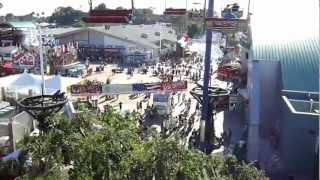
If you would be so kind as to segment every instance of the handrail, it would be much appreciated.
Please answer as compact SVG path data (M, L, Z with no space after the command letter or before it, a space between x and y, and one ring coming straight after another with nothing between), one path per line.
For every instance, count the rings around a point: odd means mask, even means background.
M292 90L288 90L284 89L284 90L281 91L284 92L291 93L295 93L308 94L319 95L319 92L305 91Z
M305 115L320 116L320 113L304 112L300 112L296 111L292 104L291 104L289 99L285 96L282 96L283 99L286 104L290 110L293 114Z

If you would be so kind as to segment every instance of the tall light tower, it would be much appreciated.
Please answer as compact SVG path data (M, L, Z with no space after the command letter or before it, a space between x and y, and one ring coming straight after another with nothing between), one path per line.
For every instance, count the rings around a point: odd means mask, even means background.
M211 149L212 143L211 145L211 140L213 136L212 133L214 132L213 129L213 120L209 115L209 94L208 96L209 90L210 70L211 57L212 37L212 30L207 28L206 33L206 47L204 63L204 70L203 91L203 97L202 112L202 116L200 128L200 140L201 148L205 150ZM208 7L208 17L213 17L214 7L214 0L209 0Z

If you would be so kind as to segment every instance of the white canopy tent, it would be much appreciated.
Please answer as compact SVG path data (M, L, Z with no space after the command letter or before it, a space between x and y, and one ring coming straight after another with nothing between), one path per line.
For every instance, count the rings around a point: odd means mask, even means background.
M65 90L63 88L62 79L60 75L56 75L49 79L45 80L45 84L46 94L52 94L56 92L57 90L61 90L61 91Z
M10 84L10 88L12 88L16 90L17 91L21 91L30 89L35 90L41 90L41 79L40 79L35 76L24 71L25 72L19 75L17 79Z
M32 95L40 95L41 93L41 86L42 82L41 77L40 75L36 75L25 72L24 73L2 77L0 77L0 88L4 88L7 97L17 98L21 96L22 97L29 96L31 92ZM62 90L60 91L65 92L67 91L67 87L73 84L80 82L82 79L78 78L64 77L59 76L44 76L45 82L46 93L44 94L52 94L56 92L58 90Z

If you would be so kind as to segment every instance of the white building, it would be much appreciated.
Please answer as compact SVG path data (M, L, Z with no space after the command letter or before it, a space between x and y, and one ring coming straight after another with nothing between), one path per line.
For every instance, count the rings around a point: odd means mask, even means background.
M160 53L164 53L175 50L175 45L177 38L177 36L172 28L166 26L156 25L118 25L116 26L105 26L81 28L67 28L49 29L45 31L49 35L53 35L60 44L67 44L70 42L78 42L80 45L80 59L84 60L88 58L94 61L108 60L115 61L122 61L126 63L137 63L159 59L160 45L160 38L162 48Z

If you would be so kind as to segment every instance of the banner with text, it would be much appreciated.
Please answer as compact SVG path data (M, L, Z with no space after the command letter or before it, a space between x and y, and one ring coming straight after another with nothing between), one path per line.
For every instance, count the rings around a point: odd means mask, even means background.
M126 84L106 84L100 85L96 84L80 85L72 85L70 89L71 89L71 94L76 95L80 95L101 94L128 94L135 93L150 92L148 93L155 92L165 92L182 91L187 90L187 81L178 81L174 82L166 82L148 83Z

